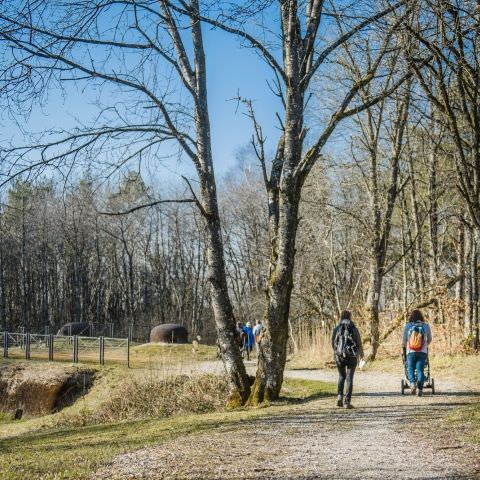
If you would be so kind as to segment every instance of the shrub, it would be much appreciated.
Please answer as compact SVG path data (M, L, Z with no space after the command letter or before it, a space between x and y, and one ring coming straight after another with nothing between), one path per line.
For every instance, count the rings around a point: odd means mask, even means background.
M167 417L175 414L196 413L205 413L223 408L228 394L227 382L225 378L217 375L205 374L193 376L180 375L182 376L161 377L152 372L142 377L131 375L124 379L115 389L110 398L101 404L95 416L102 422L137 419Z

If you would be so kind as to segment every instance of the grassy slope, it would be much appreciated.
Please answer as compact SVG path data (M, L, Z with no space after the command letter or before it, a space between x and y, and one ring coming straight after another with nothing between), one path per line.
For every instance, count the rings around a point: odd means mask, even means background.
M79 400L72 406L57 414L14 422L8 422L5 416L0 417L0 480L10 480L22 478L37 479L64 479L85 478L91 472L117 454L160 443L174 437L253 419L260 416L277 414L287 409L294 409L296 402L334 393L334 386L321 382L298 380L287 380L284 385L283 400L274 406L229 412L223 411L208 414L176 416L162 419L150 419L107 424L81 426L84 419L88 422L88 412L97 407L108 393L117 383L124 373L120 367L109 367L101 372L94 387L84 398Z
M193 348L192 344L145 344L132 346L130 350L130 365L134 368L141 368L160 369L166 366L178 365L179 363L190 364L200 361L213 360L217 359L217 347L208 345L200 344ZM113 349L107 346L105 350L105 360L107 365L126 365L126 348L124 347ZM98 352L95 347L92 349L80 349L79 358L80 362L89 364L98 365ZM65 348L56 348L54 356L56 362L70 362L72 359L72 350L70 346L66 344ZM48 351L43 347L39 350L34 348L31 353L31 359L46 361L48 358ZM19 348L13 348L9 350L9 358L16 361L24 359L24 352Z
M200 344L194 350L191 344L145 344L131 348L130 360L132 368L142 368L159 369L166 367L183 364L184 365L192 364L199 361L212 361L217 359L217 347Z
M4 416L0 416L0 479L11 480L20 478L39 479L64 479L83 478L117 454L164 442L173 437L207 430L223 425L233 425L262 416L274 415L287 410L294 411L296 402L334 393L335 386L321 382L298 380L286 380L283 391L284 400L275 406L256 409L172 417L164 419L153 419L92 426L80 426L86 410L93 408L100 403L107 390L113 387L124 372L118 367L110 367L102 370L94 387L86 397L58 414L12 423ZM431 359L433 376L454 376L473 385L480 385L480 356L472 357L435 357ZM449 420L451 426L473 440L480 443L480 402L458 410ZM398 371L398 359L378 360L366 367L372 371ZM189 358L190 353L181 349L175 350L170 349L164 357L165 365L174 364L176 360ZM156 355L163 350L162 345L152 352ZM204 353L209 358L211 351ZM140 359L144 352L139 352Z

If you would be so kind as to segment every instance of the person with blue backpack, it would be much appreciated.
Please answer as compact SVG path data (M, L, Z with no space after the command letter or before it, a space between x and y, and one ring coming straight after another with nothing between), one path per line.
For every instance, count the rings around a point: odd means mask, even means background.
M413 395L422 396L423 392L424 378L424 370L428 355L428 348L432 340L432 335L430 327L425 321L423 316L420 310L413 310L405 327L403 333L403 347L405 351L407 362L407 369L411 392Z
M350 311L346 310L342 312L340 322L333 331L332 338L332 346L334 353L334 358L339 374L338 386L337 391L338 395L337 400L337 406L349 409L353 408L351 401L353 386L353 379L359 358L363 360L363 349L361 337L358 329L352 320ZM346 382L346 393L344 398L344 390Z

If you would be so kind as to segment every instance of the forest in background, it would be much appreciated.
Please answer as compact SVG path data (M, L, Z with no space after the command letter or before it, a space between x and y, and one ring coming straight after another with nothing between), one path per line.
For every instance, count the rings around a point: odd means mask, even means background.
M132 171L114 191L96 188L94 180L84 179L67 192L52 182L35 183L19 182L7 192L0 216L0 313L4 330L42 332L48 327L55 331L69 321L113 323L115 335L127 335L129 326L134 324L145 337L150 327L162 323L177 322L186 326L193 337L200 335L205 342L215 343L215 327L209 297L203 226L196 206L188 204L161 204L122 215L109 215L105 212L122 212L134 205L147 203L152 196L140 175ZM442 147L433 156L428 146L418 143L406 148L400 160L399 181L402 186L392 214L390 239L386 250L385 277L379 298L379 310L384 334L415 306L426 306L429 320L445 327L449 334L444 340L446 351L457 352L476 347L477 246L473 230L452 178L454 167ZM375 257L371 247L374 240L373 210L368 188L368 163L359 159L354 165L340 157L317 167L309 179L302 199L290 326L291 348L298 349L318 340L314 334L330 332L343 308L350 308L362 329L368 331L368 306L372 265ZM269 250L266 203L260 171L251 155L244 151L237 167L224 179L219 190L229 288L234 303L236 319L244 322L262 318ZM387 161L378 168L380 197L384 202L391 171ZM350 148L361 147L359 137L352 137ZM430 135L424 130L421 140L431 142ZM416 124L411 133L420 135Z
M0 86L4 108L20 123L28 120L32 106L42 106L52 92L64 92L68 83L97 97L98 115L78 120L75 128L55 128L26 135L26 143L7 142L1 148L3 200L1 214L1 313L4 324L31 329L75 319L113 323L120 328L167 319L181 322L210 342L214 320L217 341L230 382L232 406L279 398L289 339L293 349L320 330L326 335L344 307L353 311L369 344L367 358L374 359L380 346L397 330L412 308L424 308L437 331L443 331L449 352L479 348L478 269L480 241L480 12L476 1L384 0L378 2L339 0L216 2L193 0L54 1L19 0L0 4ZM212 91L207 92L208 79L222 66L222 57L209 56L207 36L221 33L256 53L269 70L266 81L278 106L265 126L254 99L236 96L237 108L251 121L251 144L242 151L238 169L221 182L214 175L215 156L210 118ZM251 385L237 347L235 321L260 317L265 321L255 382ZM154 188L160 178L146 178L162 164L177 161L191 165L176 191ZM63 181L63 187L47 180L49 171ZM278 129L272 139L266 134L272 124Z

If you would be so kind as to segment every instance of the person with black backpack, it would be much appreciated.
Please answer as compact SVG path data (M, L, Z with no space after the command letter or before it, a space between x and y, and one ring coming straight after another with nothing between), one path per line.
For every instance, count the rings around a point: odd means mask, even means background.
M358 360L363 358L363 349L361 337L359 331L351 319L351 312L346 310L341 313L341 322L334 328L332 336L332 346L334 353L334 357L339 373L337 406L349 409L353 408L351 401L353 386L353 379ZM344 398L344 389L346 381L346 394Z

